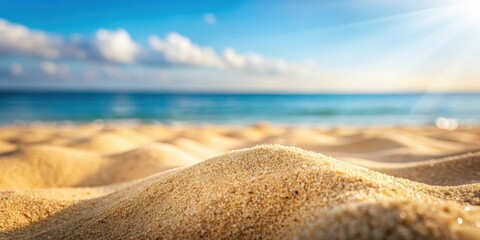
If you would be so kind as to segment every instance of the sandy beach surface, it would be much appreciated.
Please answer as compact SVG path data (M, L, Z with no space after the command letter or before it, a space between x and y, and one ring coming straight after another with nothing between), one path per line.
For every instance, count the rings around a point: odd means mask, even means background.
M148 124L131 125L119 124L49 125L5 126L0 128L0 239L480 239L480 129L441 130L434 127L381 127L359 128L348 127L328 128L280 126L263 123L249 126L172 126Z

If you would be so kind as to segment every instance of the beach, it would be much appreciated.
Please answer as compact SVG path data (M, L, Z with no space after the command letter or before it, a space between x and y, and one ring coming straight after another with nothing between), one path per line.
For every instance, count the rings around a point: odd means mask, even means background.
M451 131L432 126L366 127L324 127L281 125L266 123L247 125L181 125L108 123L97 122L85 124L51 124L6 125L0 128L0 239L275 239L478 239L480 232L480 129L460 127Z
M0 2L0 240L64 239L69 240L177 239L400 240L480 240L480 0L402 1L341 0L337 1L119 1L43 1L19 0Z

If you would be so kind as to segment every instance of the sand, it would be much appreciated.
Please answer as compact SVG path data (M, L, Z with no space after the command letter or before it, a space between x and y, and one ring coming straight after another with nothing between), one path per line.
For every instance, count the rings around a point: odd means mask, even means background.
M245 127L206 126L122 125L118 124L65 126L33 125L22 127L2 127L0 131L0 239L268 239L478 239L480 235L480 154L480 129L439 130L433 127L343 128L282 127L263 123Z

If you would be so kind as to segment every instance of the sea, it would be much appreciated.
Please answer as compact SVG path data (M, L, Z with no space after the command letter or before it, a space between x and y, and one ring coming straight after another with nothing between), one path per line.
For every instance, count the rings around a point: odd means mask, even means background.
M57 91L0 91L0 124L24 124L41 122L60 123L83 123L105 121L158 123L169 124L215 124L238 125L266 122L288 125L348 126L398 126L449 125L478 125L480 121L480 93L418 93L374 94L281 94L187 93L115 92Z

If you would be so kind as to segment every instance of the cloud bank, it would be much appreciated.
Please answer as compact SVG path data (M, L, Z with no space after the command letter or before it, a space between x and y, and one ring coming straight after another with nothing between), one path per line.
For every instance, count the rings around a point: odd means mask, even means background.
M10 23L4 20L0 19L0 54L18 54L51 58L59 57L61 53L61 48L64 43L62 38L54 36L38 31L31 30L21 25Z
M155 36L150 36L149 43L153 50L163 56L168 63L181 65L207 67L212 67L220 69L232 69L252 73L275 74L303 74L308 72L311 68L311 64L302 64L296 65L287 63L284 59L266 58L254 52L243 54L238 53L232 48L227 48L221 54L217 54L213 49L206 47L202 47L192 43L190 39L177 33L169 33L165 39Z
M0 19L0 55L15 55L35 57L47 60L65 59L81 61L96 61L111 64L124 64L167 67L181 66L185 67L212 68L226 70L232 70L256 74L286 74L291 75L304 74L310 71L311 64L293 64L281 59L264 57L254 52L244 54L238 53L233 49L229 48L220 53L215 52L213 48L200 46L194 43L190 39L175 32L170 33L164 38L154 35L149 38L148 45L142 46L133 40L128 32L123 29L112 30L100 29L90 38L78 36L67 37L30 29L24 26ZM48 72L54 72L51 64L50 67L41 67ZM18 65L12 72L17 73L21 72Z

